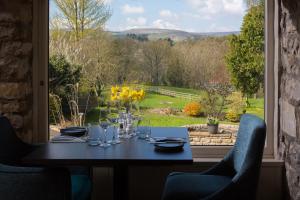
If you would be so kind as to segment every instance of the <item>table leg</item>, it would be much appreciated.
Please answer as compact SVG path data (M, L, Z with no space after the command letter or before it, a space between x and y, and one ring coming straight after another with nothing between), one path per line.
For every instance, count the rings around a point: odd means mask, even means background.
M126 165L115 165L114 167L113 176L114 184L113 182L114 188L113 187L114 193L114 200L129 200L129 183L128 170L128 166Z

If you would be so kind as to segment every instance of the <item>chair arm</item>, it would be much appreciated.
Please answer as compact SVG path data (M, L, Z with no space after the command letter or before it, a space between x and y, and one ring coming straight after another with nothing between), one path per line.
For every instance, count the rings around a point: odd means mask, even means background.
M225 199L236 200L238 199L235 192L236 188L235 189L235 184L232 182L230 183L219 190L208 196L200 200L223 200Z
M215 175L228 176L233 177L236 173L233 169L233 168L229 166L228 162L227 162L224 160L221 161L215 165L208 169L202 172L201 173L201 174L206 175Z
M68 170L60 169L54 169L32 168L15 167L0 165L0 194L1 198L8 200L59 200L71 200L71 189L70 176Z

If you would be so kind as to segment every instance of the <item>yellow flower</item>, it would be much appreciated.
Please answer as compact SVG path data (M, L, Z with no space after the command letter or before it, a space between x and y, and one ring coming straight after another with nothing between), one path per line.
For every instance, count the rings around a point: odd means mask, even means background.
M118 100L118 96L116 95L111 95L111 101L113 101Z
M119 92L119 87L117 86L113 87L111 87L111 92L114 96L115 95Z
M141 89L142 90L136 90L126 86L121 87L121 88L118 86L114 86L112 87L111 88L111 101L119 100L125 102L123 103L128 103L136 101L140 101L144 99L145 95L145 91Z
M134 101L138 100L138 92L135 90L131 90L130 94L130 98Z
M144 99L145 93L143 89L142 89L138 92L137 93L137 100L141 101L142 100Z
M125 89L127 88L122 88L122 91L120 93L120 99L124 101L128 101L129 99L129 90Z

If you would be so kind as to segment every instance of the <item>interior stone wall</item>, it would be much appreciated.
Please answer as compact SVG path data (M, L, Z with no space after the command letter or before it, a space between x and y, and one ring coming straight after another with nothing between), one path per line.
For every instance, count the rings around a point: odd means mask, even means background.
M0 114L7 116L11 121L19 136L24 140L31 143L32 137L32 90L32 39L33 5L32 0L0 0Z
M281 61L280 70L281 74L280 81L280 118L279 151L279 155L285 162L286 173L287 193L288 198L295 200L300 200L300 1L290 0L281 0L280 13L280 29Z

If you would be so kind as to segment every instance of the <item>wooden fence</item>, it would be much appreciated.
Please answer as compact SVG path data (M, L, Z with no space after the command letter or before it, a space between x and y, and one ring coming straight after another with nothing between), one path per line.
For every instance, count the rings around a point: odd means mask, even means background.
M191 100L195 100L197 101L201 100L201 96L199 95L187 93L179 92L171 90L160 88L162 87L148 86L143 86L139 88L141 88L145 90L146 91L151 92L168 96L180 98Z

